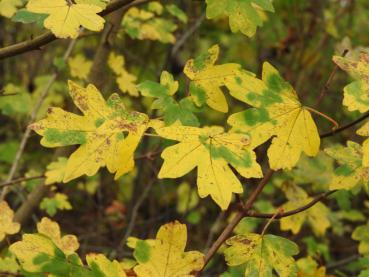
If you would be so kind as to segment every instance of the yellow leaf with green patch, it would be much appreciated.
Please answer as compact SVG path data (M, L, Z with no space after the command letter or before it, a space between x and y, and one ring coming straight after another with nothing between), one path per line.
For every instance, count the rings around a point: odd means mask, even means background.
M16 257L24 271L32 273L37 273L41 276L49 275L54 276L89 276L87 275L82 275L88 273L88 271L84 269L83 265L79 257L75 254L67 255L60 250L50 238L45 235L36 233L38 234L24 234L21 241L15 242L8 248ZM75 274L77 275L70 275Z
M87 254L86 259L87 263L91 269L91 275L94 276L118 277L125 277L127 276L120 263L115 260L111 261L106 257L102 254Z
M63 182L67 182L80 176L85 174L91 176L95 174L100 167L106 166L111 173L115 173L116 179L134 168L134 153L147 127L149 121L147 115L136 112L128 112L117 94L112 94L106 102L98 90L92 84L84 88L72 82L69 82L70 95L77 106L82 112L83 116L67 112L59 108L53 108L49 109L47 118L34 123L30 127L42 136L41 144L46 147L56 147L79 144L81 145L68 159L65 171Z
M224 15L229 17L229 24L232 32L236 32L241 31L245 35L249 37L255 36L254 35L258 26L262 26L263 24L262 16L260 15L260 11L264 11L275 12L271 0L221 0L223 1L215 0L206 0L207 6L206 12L207 18L211 19L219 17Z
M235 82L235 79L230 77L235 76L241 68L240 64L230 63L219 65L215 65L219 55L219 45L215 45L208 49L207 53L201 55L194 59L190 59L185 65L184 72L191 81L190 87L190 91L195 103L200 106L206 103L210 107L218 111L226 113L228 110L228 105L221 87L225 85L228 89L231 84Z
M103 10L103 8L97 5L90 4L86 4L86 0L76 0L72 3L66 0L30 0L26 7L28 11L36 13L46 14L50 15L45 19L44 24L45 28L50 29L56 37L63 38L77 38L81 26L92 31L99 31L103 28L105 20L97 14Z
M339 167L335 169L334 174L329 186L330 190L339 189L345 189L347 190L362 186L365 190L369 183L369 166L364 166L363 161L363 149L360 145L355 142L351 141L347 141L347 147L340 145L335 145L325 149L325 152L330 156L336 160L339 165Z
M134 75L129 73L125 68L125 60L123 56L122 55L118 55L114 53L111 53L108 60L108 63L113 72L117 75L117 77L116 81L121 91L135 97L140 96L136 87L136 83L137 77Z
M83 80L87 80L87 78L92 66L92 62L88 60L82 55L76 55L75 57L71 58L68 59L68 63L70 70L71 76Z
M290 230L294 234L298 234L305 223L309 224L316 235L324 235L328 227L331 225L329 219L329 213L330 211L323 203L319 202L315 204L315 205L304 211L291 216L280 218L280 226L281 230ZM309 197L307 193L301 188L295 185L288 183L282 185L282 189L284 192L288 200L283 206L284 211L290 211L301 207L311 202L314 198Z
M301 104L295 91L289 83L284 80L273 66L266 62L263 65L262 80L258 79L247 72L243 72L236 76L232 86L229 88L232 96L254 107L232 115L228 118L228 123L233 126L234 131L246 133L251 137L251 145L255 147L265 142L273 136L271 145L268 150L269 165L273 170L284 169L291 169L298 162L302 152L309 156L314 156L318 154L320 145L320 139L316 125L309 111L309 109Z
M20 229L20 224L15 222L13 222L14 213L13 211L5 201L1 201L0 204L0 242L4 239L6 235L18 233Z
M369 54L361 53L358 61L348 58L338 56L334 56L333 60L339 67L353 76L357 80L344 87L344 95L343 104L347 107L349 111L355 111L357 110L363 113L369 110Z
M261 235L253 233L248 233L250 234L238 235L229 238L226 242L227 247L224 251L226 261L229 266L235 266L244 265L245 269L245 276L262 277L272 277L274 271L281 277L285 277L296 276L297 272L297 267L293 256L299 253L298 247L295 243L285 238L269 234L265 235Z
M23 4L22 1L23 0L0 0L0 15L5 16L3 17L11 18L16 12L18 8L19 7Z
M83 274L79 276L87 276L88 271L84 268L82 263L75 251L80 247L76 237L72 235L67 235L61 236L60 226L55 222L47 218L43 218L37 225L37 229L38 233L32 234L24 234L21 241L15 242L8 248L16 257L20 263L22 269L28 272L44 274L47 273L56 276L72 276L69 274Z
M178 178L186 174L197 167L197 183L199 195L202 198L210 195L215 202L224 210L228 207L233 193L242 193L243 189L240 182L230 167L229 164L244 177L262 177L262 172L260 167L256 160L256 156L250 147L249 137L243 134L229 133L225 132L223 128L219 126L200 128L185 126L172 126L174 127L155 128L156 132L162 137L172 140L180 141L176 145L168 147L162 152L161 157L165 159L158 176L160 178Z
M45 179L45 184L48 185L56 183L61 182L63 181L67 164L68 159L65 157L58 157L58 160L49 164L45 173L46 181Z
M195 276L193 272L200 270L204 264L204 255L197 251L191 251L185 252L185 249L187 241L187 229L185 225L175 221L161 226L156 236L156 239L144 240L137 239L132 237L128 239L128 246L134 249L133 255L138 263L134 268L134 270L138 277L170 277Z

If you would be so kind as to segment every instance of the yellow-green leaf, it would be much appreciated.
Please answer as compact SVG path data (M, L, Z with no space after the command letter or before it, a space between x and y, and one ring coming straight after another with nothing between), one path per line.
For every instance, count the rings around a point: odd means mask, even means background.
M50 29L56 37L65 38L77 38L81 26L92 31L99 31L103 28L105 20L97 14L103 10L99 5L86 4L86 0L75 0L75 3L70 4L67 0L30 0L26 6L28 11L36 13L48 14L49 16L45 19L44 24L45 28Z
M250 146L249 138L247 135L225 132L223 128L215 126L211 127L200 128L184 126L174 126L172 127L156 128L157 133L161 136L168 139L179 141L180 143L166 148L161 155L164 160L164 162L158 176L160 178L178 178L186 174L197 167L197 181L199 196L203 198L210 195L215 202L224 210L228 207L233 193L241 193L243 190L242 185L229 166L229 164L239 172L243 177L262 177L262 172L260 166L256 161L256 157Z
M352 234L352 239L353 239L360 242L359 244L359 248L358 249L360 254L364 255L368 257L369 257L369 223L365 224L367 225L363 225L356 227L356 228Z
M43 137L41 144L46 147L57 147L69 145L82 144L69 158L66 167L63 181L67 182L84 174L91 176L97 172L100 167L106 166L111 173L115 173L115 178L118 178L134 168L134 152L140 141L149 121L147 115L136 112L127 112L117 94L113 94L106 102L96 88L92 84L84 88L72 82L69 82L70 94L74 102L84 115L82 116L67 112L59 108L49 108L48 117L29 126Z
M296 276L297 272L297 267L293 256L299 253L298 247L295 243L285 238L269 234L264 236L253 233L249 233L251 234L239 235L232 237L226 241L227 247L224 251L226 261L229 266L245 265L245 276L262 277L272 277L274 271L281 277L287 277Z
M40 204L40 209L41 209L46 211L48 215L53 216L57 213L58 210L71 210L72 208L67 195L63 193L57 193L51 197L47 197L43 198Z
M20 231L20 224L15 222L13 222L14 213L13 211L5 201L1 201L0 204L0 242L4 239L6 235L10 234L14 234Z
M334 175L329 186L330 190L339 189L345 189L347 190L355 188L359 186L366 188L369 183L369 166L364 166L363 161L363 148L358 144L352 141L347 141L347 147L340 145L335 145L325 149L325 152L330 156L336 160L339 165L339 167L334 171Z
M363 113L369 110L369 54L361 53L358 61L343 57L337 56L333 56L333 61L342 69L346 71L353 76L357 80L344 87L344 95L343 104L347 107L349 111L353 111L357 110Z
M134 249L134 256L139 264L133 268L138 277L169 277L196 276L192 273L201 269L204 264L204 255L197 251L191 251L185 252L185 249L187 241L187 229L185 225L175 221L161 226L156 236L156 239L148 240L141 240L134 238L129 238L128 242L128 246Z
M228 78L232 76L234 77L241 68L239 64L230 63L219 65L215 65L219 54L219 45L215 45L208 49L207 53L201 55L194 59L190 59L185 65L184 72L191 81L190 92L195 102L198 106L205 104L218 111L226 113L228 110L228 105L225 96L221 89L222 86L228 86L235 82L235 78Z
M263 66L262 80L256 78L247 72L243 72L236 77L236 82L233 82L229 89L232 96L254 107L239 113L234 114L229 117L228 122L233 128L236 131L247 133L251 138L251 145L255 147L265 142L273 136L272 143L268 150L268 155L270 167L275 170L282 169L291 169L298 161L302 152L309 156L314 156L319 153L320 139L316 125L308 109L301 104L295 91L289 83L284 80L273 66L266 62Z
M271 0L221 0L223 1L215 0L206 0L207 6L206 14L207 18L211 19L216 18L220 16L225 15L229 17L229 24L232 32L236 32L240 31L247 36L250 37L254 36L255 33L258 26L262 26L263 22L262 18L259 13L263 11L275 12Z

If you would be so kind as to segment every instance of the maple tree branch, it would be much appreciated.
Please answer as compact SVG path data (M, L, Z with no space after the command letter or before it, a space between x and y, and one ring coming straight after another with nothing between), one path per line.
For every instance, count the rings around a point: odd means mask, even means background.
M52 32L47 32L41 35L40 35L33 39L14 44L0 49L0 60L14 56L18 55L34 50L39 50L43 46L48 44L58 39ZM151 0L118 0L111 3L106 7L107 8L98 14L101 16L105 16L121 8L125 10L133 6L145 3Z
M295 209L285 212L280 213L276 216L275 213L259 213L252 211L248 212L244 215L248 217L261 218L270 218L275 217L273 218L278 219L286 217L291 216L304 211L310 208L330 195L337 191L338 190L334 190L326 192L325 192L315 197L312 201L305 205Z
M252 207L257 198L262 191L273 175L275 171L273 170L269 170L264 177L259 183L246 202L243 209L238 212L232 220L226 227L217 239L212 245L206 255L205 255L203 268L197 272L197 277L206 266L212 257L213 257L220 247L231 234L236 226Z
M320 137L321 139L332 136L345 130L350 128L355 125L363 121L367 118L369 118L369 112L366 113L357 119L351 122L336 129L326 133L321 134Z
M335 75L338 70L338 66L336 63L332 70L328 78L328 79L322 88L319 94L319 96L316 102L315 106L317 106L320 104L328 90L330 86L331 82L332 82ZM348 49L345 49L341 55L343 57L345 57L349 51Z
M0 183L0 187L3 187L11 185L20 183L26 181L34 180L37 179L41 179L45 178L45 175L41 175L37 176L27 177L23 177L16 179L14 179L10 181L7 181Z

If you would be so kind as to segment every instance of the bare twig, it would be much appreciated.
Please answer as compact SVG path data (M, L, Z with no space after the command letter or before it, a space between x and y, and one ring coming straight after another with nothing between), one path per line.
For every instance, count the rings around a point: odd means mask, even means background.
M151 179L153 180L146 186L144 190L140 196L137 200L133 208L132 207L131 217L126 229L126 232L125 232L120 244L122 247L125 244L128 238L131 234L135 224L139 208L140 208L143 202L147 196L153 184L155 179Z
M326 133L321 134L320 137L321 139L332 136L345 130L350 128L355 125L363 121L367 118L369 118L369 112L366 113L357 119L351 122L336 129Z
M42 179L46 177L43 175L38 175L40 176L24 177L20 178L11 180L11 181L0 183L0 187L3 187L11 185L20 183L26 181L28 181L38 179Z
M338 190L333 190L321 194L315 197L312 201L305 205L290 211L280 213L276 215L275 214L267 213L259 213L252 211L248 212L244 215L248 217L261 218L270 218L275 217L273 218L278 219L294 215L304 211L315 205L317 203L321 201L330 195L337 191Z
M187 30L177 41L173 47L171 52L171 56L175 56L176 54L179 50L186 42L192 35L192 34L196 32L196 31L201 25L201 24L206 17L205 13L203 13L195 22L191 27L187 29Z
M322 88L319 94L319 96L316 102L315 106L317 106L320 104L328 90L331 83L338 69L338 65L337 67L336 63L328 79L325 84ZM342 55L340 56L345 57L349 51L348 49L345 49L342 54Z

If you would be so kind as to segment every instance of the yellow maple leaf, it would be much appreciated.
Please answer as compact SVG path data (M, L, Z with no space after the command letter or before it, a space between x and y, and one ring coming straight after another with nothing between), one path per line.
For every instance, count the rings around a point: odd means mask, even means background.
M137 97L139 94L137 87L136 80L137 82L137 77L134 75L129 73L125 68L125 61L123 56L122 55L118 55L114 53L111 53L108 60L108 63L110 67L117 76L117 77L116 81L121 91L125 93L128 92L129 95Z
M22 5L22 1L20 0L0 0L0 15L5 16L3 17L11 18L16 12L18 7Z
M74 102L84 115L82 116L67 112L59 108L49 108L48 117L29 126L42 136L41 144L46 147L57 147L69 145L82 144L68 159L65 171L63 182L67 182L84 174L91 176L95 174L100 167L106 166L111 173L115 173L115 179L135 168L134 167L134 152L140 141L147 127L149 121L147 115L136 112L127 112L117 94L113 94L106 102L97 89L92 84L84 88L70 81L69 84L70 94Z
M241 68L239 64L229 63L221 65L214 65L219 55L219 45L214 45L204 54L199 56L195 59L191 59L185 64L184 72L191 81L190 92L196 104L201 105L205 103L215 110L226 113L228 110L228 105L225 97L221 89L222 86L228 86L236 80L230 78L225 78L231 76L235 76L240 69Z
M68 159L64 157L59 157L58 160L49 164L45 173L46 181L45 179L45 184L48 185L53 184L58 182L62 182L65 174L65 171Z
M241 183L232 171L228 164L232 165L243 177L262 177L262 172L260 166L256 162L256 158L255 154L249 146L250 142L248 136L243 134L229 133L225 132L222 127L210 127L200 128L185 126L170 126L172 127L156 128L157 133L161 136L168 139L180 141L180 143L166 148L161 155L164 161L158 176L160 178L179 178L197 167L197 181L199 196L203 198L210 195L215 202L224 210L228 207L233 193L242 193L243 189Z
M125 277L127 276L125 272L119 262L115 260L111 261L105 256L102 254L88 254L86 257L87 264L94 270L98 270L99 275L110 277L108 276L115 277Z
M288 217L284 217L280 219L280 226L281 230L290 230L294 234L298 234L302 227L305 222L309 223L309 224L316 235L320 235L321 236L325 234L327 228L331 225L329 219L329 210L324 204L319 202L305 211L299 213ZM282 188L289 201L282 206L285 211L289 211L298 208L307 204L313 200L303 189L295 185L291 184L284 184Z
M252 147L256 147L274 136L272 143L268 150L269 163L271 168L275 170L282 169L289 169L296 165L303 151L307 156L314 156L318 154L320 143L320 139L316 125L312 118L308 107L302 106L295 91L290 84L283 80L276 69L266 61L263 65L262 81L247 72L243 72L233 78L237 81L229 84L231 95L236 98L254 107L242 112L231 115L228 120L228 123L233 126L234 130L250 134Z
M161 226L154 240L142 240L131 237L128 240L128 246L134 249L134 256L139 264L133 268L138 277L185 277L196 276L191 272L200 270L204 264L204 255L197 251L184 252L187 241L187 229L185 225L175 221Z
M75 251L79 248L79 245L77 237L73 235L67 235L61 236L61 232L58 223L53 221L48 218L45 217L41 219L41 220L37 225L37 230L39 234L42 234L50 238L57 247L61 250L67 255L69 255L76 252Z
M45 19L44 24L45 28L50 29L56 37L63 38L77 38L80 26L92 31L99 31L103 28L105 20L96 13L103 11L101 7L96 5L81 3L77 0L73 2L69 0L30 0L26 7L28 11L36 13L48 14L49 16Z
M0 204L0 242L4 239L7 234L14 234L20 231L20 224L13 221L14 212L13 211L5 201L1 201Z
M92 66L92 62L87 60L86 59L83 55L76 55L75 57L71 58L68 60L68 64L70 69L71 76L74 77L78 78L82 80L87 80L87 78Z

